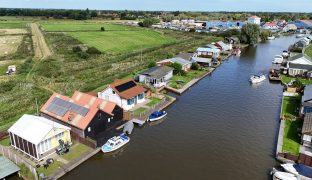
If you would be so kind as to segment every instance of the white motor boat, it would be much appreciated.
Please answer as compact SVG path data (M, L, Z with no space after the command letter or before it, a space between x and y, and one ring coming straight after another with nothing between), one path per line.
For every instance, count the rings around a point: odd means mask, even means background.
M284 59L282 55L276 55L273 60L272 63L277 64L281 64L282 63Z
M285 163L287 164L281 164L281 168L282 166L283 168L286 172L288 172L292 174L299 175L299 174L295 168L294 168L293 164L289 163Z
M286 58L289 57L289 52L286 50L284 50L282 54L282 56Z
M276 171L273 175L273 180L297 180L297 177L294 175L290 173L278 171Z
M249 81L253 84L259 83L265 80L266 79L265 75L262 74L259 74L251 76Z
M270 36L266 39L270 40L274 40L275 38L275 36Z
M102 152L107 153L114 151L118 149L127 144L130 140L130 138L124 134L122 134L118 136L115 136L109 139L102 147L102 149L101 147Z
M163 111L156 111L154 112L149 116L148 121L150 121L150 122L159 120L163 118L167 115L167 112Z
M305 36L305 34L298 34L297 33L296 38L301 38Z

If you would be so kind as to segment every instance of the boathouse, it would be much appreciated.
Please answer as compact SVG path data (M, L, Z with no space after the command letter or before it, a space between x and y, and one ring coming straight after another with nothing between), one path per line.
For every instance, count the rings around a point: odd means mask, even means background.
M11 161L5 157L4 156L0 156L0 179L6 180L5 179L5 178L20 171L20 168Z
M47 119L43 117L34 116L25 114L12 126L8 130L10 138L11 146L38 161L50 155L51 154L55 153L55 148L59 146L59 140L63 140L66 143L71 143L70 128L68 127Z
M122 123L123 115L123 109L115 103L110 101L104 100L91 95L76 91L71 98L66 96L61 95L57 93L53 94L40 110L42 116L70 127L73 135L78 136L82 138L90 138L96 140L100 134Z
M145 94L146 89L139 85L132 79L123 80L119 79L117 79L112 83L107 87L107 88L102 91L98 93L98 97L105 100L114 102L115 103L125 110L129 110L137 105L146 101Z

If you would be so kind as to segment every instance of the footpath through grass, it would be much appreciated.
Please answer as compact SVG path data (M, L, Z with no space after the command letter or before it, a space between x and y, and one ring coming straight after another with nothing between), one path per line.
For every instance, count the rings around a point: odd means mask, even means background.
M298 115L298 113L297 109L300 105L300 101L301 97L297 96L298 97L283 97L282 111L282 115L285 119L285 124L283 142L283 146L282 148L283 152L287 152L294 155L298 155L300 146L301 138L300 140L298 129L302 127L302 121L300 120L296 120Z

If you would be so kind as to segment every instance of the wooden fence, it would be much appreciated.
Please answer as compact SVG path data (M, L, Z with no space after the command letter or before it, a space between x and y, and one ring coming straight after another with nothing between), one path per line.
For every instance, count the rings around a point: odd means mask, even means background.
M91 139L87 138L83 138L76 134L72 132L71 135L72 139L85 145L94 149L97 148L97 142Z
M24 164L30 171L32 173L36 180L38 180L38 176L37 173L36 168L31 165L31 164L20 157L20 155L17 155L17 153L9 147L7 147L0 145L0 154L1 154L9 159L13 162L18 165Z

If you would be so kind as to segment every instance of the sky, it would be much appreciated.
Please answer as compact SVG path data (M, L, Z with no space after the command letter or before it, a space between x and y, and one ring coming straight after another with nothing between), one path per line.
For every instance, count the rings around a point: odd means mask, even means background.
M153 10L176 11L176 10L183 11L246 11L251 12L255 11L274 12L312 12L312 0L0 0L0 7L13 8L40 8L63 9L87 9L85 8L100 10Z

